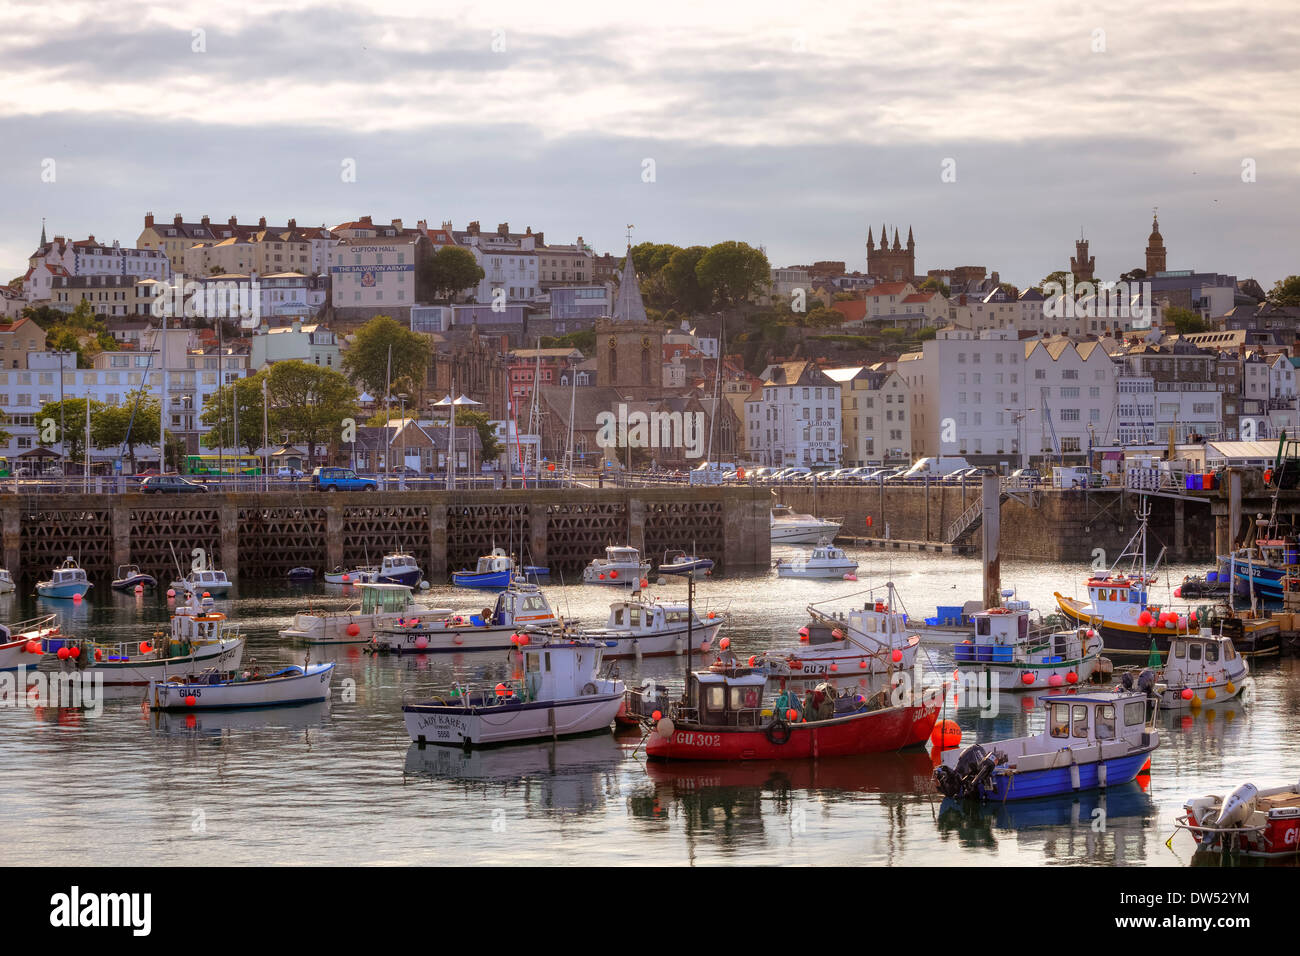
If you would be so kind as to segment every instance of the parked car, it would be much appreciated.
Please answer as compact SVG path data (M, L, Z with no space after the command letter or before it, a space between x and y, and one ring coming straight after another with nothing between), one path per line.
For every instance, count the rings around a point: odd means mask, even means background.
M1012 472L1011 477L1013 483L1021 486L1033 488L1038 486L1043 480L1041 472L1035 468L1021 468Z
M279 478L301 478L304 474L302 470L286 466L281 466L276 471L275 476Z
M139 490L143 493L205 493L210 490L207 486L198 484L178 475L153 475L145 478L141 483Z
M314 468L311 478L311 485L313 489L331 492L338 491L355 491L359 490L372 491L377 489L377 482L373 479L359 477L353 469L327 466Z

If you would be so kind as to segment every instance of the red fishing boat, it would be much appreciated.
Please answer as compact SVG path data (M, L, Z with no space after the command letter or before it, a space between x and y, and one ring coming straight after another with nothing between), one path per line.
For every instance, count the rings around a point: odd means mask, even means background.
M784 691L771 706L762 706L766 673L746 666L722 670L716 668L689 674L687 698L670 706L668 714L653 718L645 749L649 758L667 760L769 760L832 757L895 751L923 744L929 737L939 714L940 700L899 705L890 702L888 690L866 699L851 689L838 697L831 684L821 684L802 701Z

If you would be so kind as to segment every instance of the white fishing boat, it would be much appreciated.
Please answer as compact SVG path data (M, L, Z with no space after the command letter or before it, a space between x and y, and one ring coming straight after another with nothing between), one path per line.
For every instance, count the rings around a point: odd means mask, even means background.
M1237 653L1231 639L1203 629L1195 634L1176 636L1170 639L1170 649L1159 671L1145 670L1137 676L1137 688L1159 698L1161 710L1177 710L1195 708L1231 700L1241 694L1248 680L1249 668L1244 658ZM1133 678L1132 670L1122 674L1123 687L1131 689Z
M763 667L772 677L845 677L887 673L894 670L912 668L921 639L907 624L906 615L901 611L893 583L865 591L867 598L862 607L843 611L828 611L815 604L807 607L813 621L799 631L801 647L771 651L756 657L754 666Z
M379 568L374 566L367 566L351 569L339 567L327 572L323 576L325 582L331 584L350 584L371 583L377 580Z
M428 607L415 603L410 586L396 584L362 582L355 585L359 601L345 609L336 611L312 610L298 612L289 628L278 631L282 638L309 644L349 644L370 642L377 628L393 625L400 619L416 617L426 620L441 620L452 614L452 609Z
M517 581L497 596L494 607L484 608L478 613L458 612L447 615L429 617L416 612L400 616L393 623L375 628L371 646L377 651L403 653L437 653L494 650L508 650L520 643L516 636L522 632L540 632L561 628L564 622L555 612L540 588L532 584Z
M159 710L202 710L254 708L312 703L328 699L335 662L301 666L292 665L264 675L253 672L223 674L214 670L187 677L175 677L150 683L149 699L153 708Z
M233 585L223 570L211 569L193 570L183 578L175 580L169 586L178 596L183 596L184 592L189 592L197 596L210 595L215 597L227 595Z
M830 539L823 537L809 555L791 559L779 558L774 566L780 578L832 579L843 580L846 574L853 574L858 569L858 562L848 557L844 550L831 544Z
M775 544L814 544L827 537L833 539L838 533L843 522L843 518L820 519L812 515L793 512L791 508L783 504L772 505L770 516L770 532L771 542Z
M151 639L123 642L98 642L86 639L47 637L42 642L45 652L58 654L62 669L89 669L102 674L104 685L147 685L153 681L178 676L196 675L210 668L228 672L238 668L244 651L244 638L228 627L225 615L201 604L196 596L190 602L176 607L171 618L169 635L159 631Z
M621 680L597 677L604 648L598 643L586 641L546 642L523 647L524 668L523 679L480 689L457 684L445 696L402 705L409 738L420 745L483 746L528 740L549 739L607 730L623 703L625 687Z
M650 573L650 562L642 559L638 549L630 546L612 546L607 546L605 558L596 558L584 569L582 580L586 584L635 586Z
M1030 602L1008 600L1004 606L973 614L974 637L950 645L958 672L981 675L980 684L996 690L1017 691L1070 687L1088 683L1100 665L1103 643L1096 630L1083 627L1066 630L1035 627L1030 618Z
M714 560L707 558L702 558L694 554L688 555L683 550L667 550L656 572L662 574L682 575L695 572L711 572L714 566Z
M50 579L36 583L36 590L39 597L50 599L70 599L77 600L83 597L93 585L88 580L86 573L72 557L68 557L59 567L54 570Z
M16 589L16 585L13 579L11 572L6 569L0 568L0 594L14 593Z
M661 601L646 599L637 591L630 598L611 603L605 627L571 630L569 634L578 639L597 641L605 645L605 658L659 656L685 653L688 638L693 653L708 653L727 619L725 612L692 605L687 601Z
M38 618L6 625L0 625L0 671L14 670L24 666L35 669L44 653L43 640L59 633L58 615L47 615Z

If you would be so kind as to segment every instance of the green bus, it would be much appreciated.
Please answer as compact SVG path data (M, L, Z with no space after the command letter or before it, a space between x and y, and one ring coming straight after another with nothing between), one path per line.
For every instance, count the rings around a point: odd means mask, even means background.
M260 457L251 455L229 456L220 456L213 454L185 456L185 474L203 476L232 475L259 476L263 474L263 465Z

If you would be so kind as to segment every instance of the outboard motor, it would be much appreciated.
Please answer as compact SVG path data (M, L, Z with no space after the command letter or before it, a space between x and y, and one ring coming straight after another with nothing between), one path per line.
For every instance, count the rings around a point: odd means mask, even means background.
M1137 686L1138 690L1144 693L1149 697L1155 697L1156 672L1150 668L1145 668L1139 675L1137 681Z
M938 788L945 796L955 799L967 799L982 795L982 784L997 765L997 759L992 755L987 753L981 745L973 744L961 752L954 769L942 764L935 769L935 781Z
M1124 671L1121 676L1121 685L1125 691L1132 691L1134 683L1132 672Z

